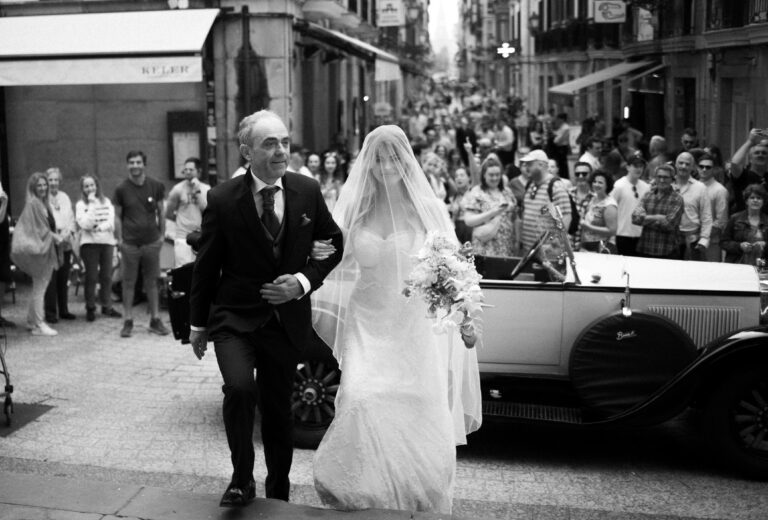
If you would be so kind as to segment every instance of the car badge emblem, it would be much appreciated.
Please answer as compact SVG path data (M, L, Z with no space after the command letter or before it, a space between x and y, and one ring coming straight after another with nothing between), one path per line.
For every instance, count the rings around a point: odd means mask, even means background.
M616 339L617 341L621 341L625 339L628 339L637 337L637 335L636 331L632 330L633 331L626 332L618 331L616 334Z

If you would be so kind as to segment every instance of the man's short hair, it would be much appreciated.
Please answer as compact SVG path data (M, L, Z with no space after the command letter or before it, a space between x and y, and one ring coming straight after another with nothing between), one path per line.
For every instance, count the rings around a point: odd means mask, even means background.
M137 150L132 150L127 153L126 160L126 162L135 157L141 157L143 161L144 165L147 165L147 159L146 155L143 151Z
M259 122L268 118L274 118L283 123L282 119L275 113L267 109L263 109L243 118L239 123L238 132L238 139L240 144L248 146L251 144L251 132L253 127Z
M705 152L700 155L699 156L697 160L697 165L700 161L707 160L712 161L714 165L714 160L713 156L706 152Z
M202 168L202 163L200 159L196 157L188 157L184 162L184 164L189 163L187 162L192 162L197 170L201 170Z
M686 127L683 131L683 135L688 135L695 138L698 136L697 132L694 128L688 127Z
M593 137L588 138L586 142L586 147L587 149L591 149L594 145L596 143L600 143L602 147L603 142L601 139L593 136Z
M580 161L575 163L574 168L574 173L578 167L585 167L589 169L590 174L591 174L593 170L592 165L586 162Z

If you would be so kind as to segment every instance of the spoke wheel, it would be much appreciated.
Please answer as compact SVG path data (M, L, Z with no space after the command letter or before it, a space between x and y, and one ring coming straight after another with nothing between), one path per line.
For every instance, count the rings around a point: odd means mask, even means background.
M715 454L719 454L725 463L753 478L768 480L768 370L764 367L739 369L724 379L712 393L705 406L706 433Z
M313 449L317 447L335 415L335 407L334 403L339 386L340 372L335 362L327 360L306 360L297 366L294 381L292 400L292 410L294 422L294 444L300 448Z

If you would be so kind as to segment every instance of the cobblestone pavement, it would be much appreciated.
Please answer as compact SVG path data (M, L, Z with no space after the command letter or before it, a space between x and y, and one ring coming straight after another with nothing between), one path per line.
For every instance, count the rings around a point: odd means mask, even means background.
M225 487L230 473L229 456L221 418L221 382L212 348L202 362L170 336L161 337L148 333L144 305L137 308L133 338L119 338L122 321L99 316L96 322L86 323L81 295L71 297L71 309L78 317L77 321L57 323L58 337L32 337L24 328L28 288L20 286L15 306L6 294L4 315L20 326L8 331L5 355L15 390L13 397L17 403L43 403L54 407L35 421L0 439L0 483L4 471L135 483L217 495ZM613 511L611 518L696 518L763 519L768 517L768 485L738 478L710 465L704 451L683 424L640 432L617 430L587 434L567 429L534 429L488 421L481 431L470 437L470 445L459 449L455 513L466 517L513 518L604 518ZM294 484L292 502L320 505L312 486L312 450L296 450L291 477ZM262 449L257 442L256 480L264 480Z

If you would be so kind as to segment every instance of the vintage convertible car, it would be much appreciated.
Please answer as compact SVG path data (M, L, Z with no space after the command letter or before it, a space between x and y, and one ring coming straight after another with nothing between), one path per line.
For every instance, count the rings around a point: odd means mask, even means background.
M564 280L552 281L541 273L541 266L528 259L476 257L487 307L484 313L483 345L479 349L484 415L529 422L566 423L585 427L610 424L641 426L661 423L692 407L700 413L702 433L711 444L713 454L745 474L760 479L768 478L768 328L761 326L761 282L757 271L751 266L649 259L590 253L571 253ZM307 352L304 360L297 366L294 397L295 437L298 447L316 447L333 417L340 372L328 348L318 340ZM184 342L188 334L186 294L192 265L172 271L170 308L174 334Z

